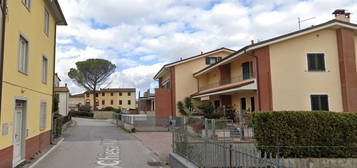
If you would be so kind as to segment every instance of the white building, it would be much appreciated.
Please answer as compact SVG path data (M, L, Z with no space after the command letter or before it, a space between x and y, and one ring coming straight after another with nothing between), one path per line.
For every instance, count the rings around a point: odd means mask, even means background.
M55 95L58 99L59 100L58 105L58 112L63 116L67 116L69 112L69 90L66 83L64 87L61 87L60 85L60 81L61 81L56 72L55 77L55 81L54 85L55 85L54 89Z

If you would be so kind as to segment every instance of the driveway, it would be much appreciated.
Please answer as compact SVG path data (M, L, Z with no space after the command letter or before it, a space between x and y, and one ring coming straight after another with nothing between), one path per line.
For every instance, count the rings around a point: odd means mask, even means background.
M149 150L135 137L112 125L109 120L100 120L73 118L74 123L73 126L64 133L64 142L61 144L38 164L35 168L139 168L154 167L149 165L148 162L157 162L157 157Z

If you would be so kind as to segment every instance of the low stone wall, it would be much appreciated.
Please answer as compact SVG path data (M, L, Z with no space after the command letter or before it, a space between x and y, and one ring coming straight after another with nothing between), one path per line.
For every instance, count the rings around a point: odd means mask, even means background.
M95 119L112 119L113 111L94 111L93 114L94 114L93 117Z
M289 165L289 164L296 167L300 165L300 167L309 168L355 168L357 164L357 158L302 158L300 159L284 159L284 161L285 165Z
M171 167L176 168L198 168L197 166L192 163L188 160L175 153L171 152L173 153L170 153L169 158L169 163Z

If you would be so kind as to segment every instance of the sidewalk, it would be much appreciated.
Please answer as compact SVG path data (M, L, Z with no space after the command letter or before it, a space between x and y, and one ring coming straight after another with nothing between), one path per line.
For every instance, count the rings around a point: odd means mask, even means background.
M172 133L170 132L137 132L132 134L137 137L143 144L159 157L160 160L163 164L164 165L169 163L169 155L172 150L172 145L171 147L172 141Z

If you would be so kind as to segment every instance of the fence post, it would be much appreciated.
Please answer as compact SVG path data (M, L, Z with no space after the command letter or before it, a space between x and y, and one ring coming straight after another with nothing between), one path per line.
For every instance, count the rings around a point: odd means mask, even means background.
M232 164L233 160L232 156L232 152L233 148L232 150L232 144L229 144L229 159L230 167L233 167L233 162Z

